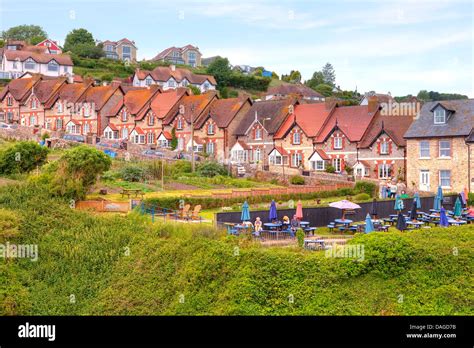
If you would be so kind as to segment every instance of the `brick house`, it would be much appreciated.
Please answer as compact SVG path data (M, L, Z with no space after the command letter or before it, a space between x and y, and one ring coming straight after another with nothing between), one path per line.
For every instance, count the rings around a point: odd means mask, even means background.
M146 144L148 139L148 134L140 127L135 125L137 118L141 119L144 118L149 108L148 107L153 97L162 92L158 86L153 86L149 88L137 88L129 89L117 103L108 115L107 120L107 124L102 133L108 139L117 139L130 140L134 143L141 144ZM154 143L154 132L150 132L153 137L152 143Z
M365 177L381 179L385 179L396 178L404 181L406 178L406 142L403 136L413 121L413 115L397 116L384 115L380 112L377 113L368 127L358 146L358 154L356 162L353 166L354 175L359 178Z
M163 118L163 131L173 134L173 128L177 141L177 149L184 151L190 151L194 147L195 152L204 152L204 144L201 139L194 136L194 141L191 142L192 124L196 123L199 119L208 115L213 101L217 99L217 92L211 91L199 95L193 95L185 96L179 101L177 109L175 109Z
M330 164L334 167L337 173L343 173L347 165L353 166L357 162L358 145L375 115L379 110L377 102L370 105L358 106L340 106L336 105L334 110L327 119L324 125L314 141L315 149L323 150L330 160Z
M286 98L284 99L263 101L255 102L248 111L234 131L235 142L230 151L231 161L237 163L251 163L268 165L268 160L267 155L274 146L273 136L290 113L290 109L299 103L296 98Z
M303 169L314 169L319 168L316 162L320 160L319 154L323 154L322 150L315 153L314 146L314 140L329 117L335 108L329 104L323 103L318 103L314 104L300 104L295 106L293 112L283 122L274 136L275 149L269 155L270 165L276 165L281 166L283 161L289 167ZM288 161L285 161L282 155L277 148L283 149L288 156ZM325 169L325 163L323 163L321 171ZM323 158L328 158L324 154Z
M83 98L86 92L92 85L92 79L83 83L75 83L62 85L58 92L53 95L49 99L44 105L45 112L44 123L43 125L45 129L57 131L65 129L67 123L73 119L73 115L81 109L82 105L79 101Z
M196 121L194 135L197 140L204 144L204 151L212 157L219 160L220 162L224 162L229 158L230 148L237 142L233 133L235 129L240 123L252 106L252 102L250 98L229 98L227 99L217 99L213 100L208 114L204 114Z
M461 100L439 101L428 102L421 107L420 117L416 119L405 134L405 138L407 142L407 182L409 186L421 191L435 192L440 185L445 192L459 192L465 188L472 192L474 191L474 159L472 153L474 122L474 99Z

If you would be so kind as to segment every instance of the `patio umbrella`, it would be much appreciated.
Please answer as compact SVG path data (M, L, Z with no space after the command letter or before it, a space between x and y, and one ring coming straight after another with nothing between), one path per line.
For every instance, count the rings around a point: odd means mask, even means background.
M438 186L438 188L437 195L440 201L440 206L442 205L443 197L444 197L443 194L441 186Z
M461 201L459 197L458 196L455 202L454 209L454 216L459 217L461 216L462 212L462 206Z
M400 211L404 209L404 204L402 199L401 199L399 194L397 194L396 197L395 201L395 205L394 209L398 211Z
M369 214L367 214L365 222L365 233L369 233L374 231L374 228L372 220Z
M416 200L417 208L417 209L421 209L421 202L420 197L418 192L417 191L414 195L414 199Z
M438 195L438 193L434 198L433 209L439 211L441 207L441 201Z
M464 191L461 191L459 195L463 207L466 207L467 203L467 199L466 199Z
M343 220L345 217L345 211L347 210L360 209L361 207L357 204L354 203L347 200L340 200L342 201L333 202L329 204L329 206L334 208L341 209L343 213L342 218Z
M410 219L413 220L417 220L417 202L415 197L413 200L412 208L410 212Z
M250 219L249 206L247 201L245 201L242 206L241 221L250 221Z
M407 229L405 217L402 215L401 210L398 214L397 220L397 224L396 228L401 231L403 231Z
M272 221L277 219L277 213L276 204L274 200L273 199L270 206L269 215L269 221Z
M440 221L439 225L443 227L448 227L449 225L448 220L446 214L446 210L442 207L441 206L440 213Z
M377 209L377 204L378 206L376 198L374 198L371 206L371 210L370 214L371 214L373 218L376 218L377 214L378 216Z
M302 202L300 201L298 201L296 210L296 214L295 214L297 219L300 220L304 219L303 218L303 213Z

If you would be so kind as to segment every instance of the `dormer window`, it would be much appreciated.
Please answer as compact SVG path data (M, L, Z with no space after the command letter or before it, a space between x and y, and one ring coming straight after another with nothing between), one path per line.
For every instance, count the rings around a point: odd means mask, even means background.
M53 60L48 63L48 71L51 71L56 72L54 71L59 71L59 65Z
M32 99L31 104L31 109L35 109L37 108L37 104L36 99Z
M36 66L36 64L34 60L30 58L25 61L25 69L34 70Z
M437 108L434 112L434 124L445 124L446 122L446 112L445 110L441 108Z
M389 154L389 145L388 141L384 140L382 142L381 140L380 147L380 154Z
M60 102L58 102L57 107L57 111L58 113L62 113L63 111L63 104Z
M7 106L11 106L13 105L13 101L12 97L8 96L10 97L7 97Z
M145 81L146 86L150 86L152 84L153 80L149 77L147 77Z

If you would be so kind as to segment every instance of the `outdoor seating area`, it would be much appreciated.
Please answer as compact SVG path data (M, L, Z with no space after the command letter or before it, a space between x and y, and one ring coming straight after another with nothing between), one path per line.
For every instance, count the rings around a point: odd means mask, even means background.
M241 217L241 223L226 223L227 229L227 233L231 235L239 235L246 234L262 241L271 240L291 239L296 237L297 230L301 229L305 234L305 236L314 236L314 234L317 229L316 227L311 227L309 221L303 221L303 212L301 200L298 203L296 209L295 214L291 220L285 215L280 221L277 214L276 204L273 200L270 205L269 214L266 222L262 222L261 218L258 216L253 224L250 220L249 206L247 202L243 203Z
M200 215L201 209L202 209L201 205L195 205L192 209L190 204L185 204L182 208L178 209L171 209L163 208L158 206L146 204L142 202L140 206L140 214L147 214L151 215L153 223L156 217L161 217L165 221L191 222L203 222L203 219Z

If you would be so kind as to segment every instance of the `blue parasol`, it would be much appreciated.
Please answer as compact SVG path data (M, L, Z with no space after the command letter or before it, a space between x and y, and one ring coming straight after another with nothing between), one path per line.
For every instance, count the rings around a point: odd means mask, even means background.
M245 201L242 206L241 221L250 221L250 219L249 206L247 201Z

